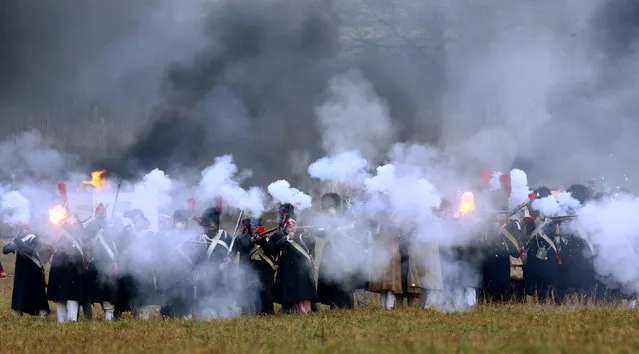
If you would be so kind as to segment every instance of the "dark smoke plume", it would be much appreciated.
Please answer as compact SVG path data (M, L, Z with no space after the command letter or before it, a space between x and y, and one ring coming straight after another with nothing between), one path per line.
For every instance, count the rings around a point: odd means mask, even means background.
M48 1L26 0L0 2L0 101L0 126L9 132L24 130L25 116L38 118L46 126L65 120L67 125L62 131L42 132L67 143L66 150L81 151L94 168L107 168L126 178L156 167L167 170L209 166L215 157L231 152L240 167L254 170L252 183L264 184L283 177L296 184L310 162L323 155L315 108L323 102L329 80L353 68L360 71L389 109L395 140L431 144L442 152L441 158L475 175L483 166L504 171L519 166L530 174L531 184L566 185L605 175L615 185L622 176L638 174L632 146L639 129L634 113L637 109L637 31L636 0L541 1L509 0L458 4L442 0L395 2L372 0L349 2L316 1L248 0L206 2L195 0L86 1L72 0ZM82 143L72 139L71 129L90 141ZM175 20L177 10L190 14L188 20ZM59 111L54 117L43 114L53 106ZM101 148L88 149L94 141ZM350 129L347 120L341 129Z
M298 161L301 155L313 160L322 154L314 109L319 103L330 77L354 66L363 71L379 93L389 101L393 115L402 131L415 134L415 126L420 125L417 105L419 88L410 86L418 82L419 73L389 56L377 54L348 58L340 54L340 18L331 1L266 1L233 1L211 10L206 29L207 46L190 61L172 65L165 78L158 104L152 112L152 123L126 152L108 161L100 161L96 166L117 171L121 174L157 167L167 169L177 166L202 166L210 163L215 156L232 152L239 165L251 168L259 182L265 183L280 178L290 178L294 165L311 161ZM436 132L429 132L431 142L436 141ZM345 130L350 124L343 121Z
M200 166L211 163L217 155L232 153L240 164L247 165L269 177L287 172L274 170L286 165L277 162L277 158L288 160L287 153L295 149L313 149L318 136L314 133L313 118L313 100L321 91L329 73L323 66L326 60L334 55L337 43L336 20L329 5L323 1L312 4L283 2L259 4L251 1L235 1L211 10L206 29L207 46L190 61L172 65L165 78L158 102L152 113L152 123L123 155L99 164L129 178L126 172L146 170L155 167L166 169L177 166ZM293 131L297 137L287 137Z

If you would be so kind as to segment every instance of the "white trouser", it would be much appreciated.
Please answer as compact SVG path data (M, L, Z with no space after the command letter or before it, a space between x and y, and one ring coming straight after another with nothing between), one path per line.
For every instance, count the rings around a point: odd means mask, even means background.
M475 288L458 288L454 290L453 296L454 296L453 300L453 304L454 308L467 308L475 306L477 303L477 294Z
M364 306L367 304L367 291L366 291L362 289L358 289L354 291L354 293L355 299L359 305Z
M475 288L466 288L466 304L471 307L476 305L477 303L477 293Z
M132 313L134 318L138 320L149 320L151 319L152 305L145 305L141 306Z
M114 317L114 305L107 301L101 303L102 308L105 313L105 319L108 321L112 321Z
M444 305L445 301L445 296L443 290L429 289L422 289L420 297L421 304L424 309L433 308L438 308Z
M69 321L73 322L77 321L79 308L79 301L68 301L64 302L56 302L57 317L59 323L63 323Z
M196 318L200 320L211 320L216 319L220 317L219 312L213 309L199 309L196 314ZM281 311L284 311L284 308L281 308Z
M391 309L395 306L395 302L396 298L395 294L391 292L385 292L387 293L382 293L381 296L382 307L386 309Z

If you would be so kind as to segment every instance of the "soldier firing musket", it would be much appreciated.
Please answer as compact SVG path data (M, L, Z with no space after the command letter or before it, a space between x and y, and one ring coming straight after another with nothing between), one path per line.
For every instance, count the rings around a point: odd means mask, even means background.
M313 252L314 244L304 242L302 237L296 232L295 210L292 204L287 203L280 206L280 225L282 229L271 236L268 242L273 243L275 254L279 253L279 263L275 280L274 295L274 301L282 304L282 312L301 314L311 312L311 303L317 299L313 260Z
M49 215L58 237L55 243L54 251L51 260L51 267L49 275L48 299L56 304L58 319L59 323L70 321L77 321L79 306L85 300L84 277L85 273L84 256L82 244L82 238L83 228L77 217L70 212L68 201L66 184L59 183L58 190L65 206L58 205L51 209Z
M272 255L276 253L273 244L269 240L260 219L246 218L242 220L242 229L241 233L238 237L237 247L240 254L240 264L245 266L240 269L251 269L253 272L243 279L235 279L239 282L242 281L253 294L260 295L242 305L243 309L246 314L274 314L273 299L273 289L275 272L278 270Z

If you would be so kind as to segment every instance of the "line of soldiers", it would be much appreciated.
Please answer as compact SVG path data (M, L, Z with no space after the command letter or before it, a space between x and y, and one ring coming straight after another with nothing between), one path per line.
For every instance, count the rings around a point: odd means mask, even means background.
M101 304L107 320L115 319L130 311L135 319L149 319L151 306L159 304L162 316L182 319L197 318L205 319L254 314L274 314L274 303L281 304L282 312L301 314L319 310L319 303L335 308L352 308L362 292L368 291L381 294L383 306L387 308L420 301L423 307L437 306L446 300L445 291L461 289L461 296L468 306L474 305L478 298L493 301L525 300L532 297L559 302L572 293L600 299L609 293L621 296L623 288L612 290L597 279L592 260L594 250L583 239L562 230L563 219L546 218L528 203L521 214L496 221L485 221L472 242L446 248L431 240L419 241L419 235L430 230L400 231L389 217L361 224L355 219L346 225L327 224L323 227L304 228L297 225L294 206L284 203L279 210L279 223L276 228L265 231L260 219L243 218L237 238L220 228L221 205L206 209L200 218L192 218L187 210L178 209L158 233L149 231L149 221L139 209L123 214L132 222L125 227L115 219L107 220L105 207L99 205L92 220L85 227L71 213L55 228L60 237L42 238L24 226L18 228L18 236L2 249L4 253L17 253L12 309L19 315L24 313L44 317L50 312L47 300L56 303L58 322L77 321L80 309L91 319L91 304ZM348 209L338 194L330 193L321 198L322 213L342 222ZM566 190L583 204L594 197L586 186L574 185ZM451 220L452 204L444 201L436 212L442 223L456 224L459 220ZM489 198L492 205L507 204L507 193L497 191L478 194L478 199ZM315 257L316 243L320 239L324 245L320 262ZM551 194L544 187L535 190L535 196L540 199ZM444 269L447 257L455 262L457 270ZM48 261L51 266L47 285L43 267ZM473 269L479 274L479 278L464 274ZM633 294L623 294L628 300Z
M12 301L12 308L17 315L27 314L45 316L50 313L47 300L56 303L58 322L77 321L81 308L88 320L92 318L91 304L101 304L107 320L114 320L129 311L135 319L149 319L151 306L159 305L162 316L178 318L217 318L245 314L274 314L274 303L280 303L285 313L305 313L317 309L318 291L314 258L315 238L306 233L296 232L295 209L290 203L280 206L280 219L278 227L265 232L260 220L246 218L241 220L242 229L236 238L220 228L221 205L206 209L201 217L191 218L187 210L176 210L170 223L165 223L157 234L149 230L150 222L139 209L132 210L122 215L131 221L126 227L117 219L107 220L106 210L101 203L96 209L92 220L85 227L71 212L55 226L55 237L42 237L25 226L18 227L18 236L2 249L4 253L16 253L16 271ZM331 306L353 307L353 295L345 293L337 283L320 280L320 290L324 303ZM46 262L51 264L47 285L44 270ZM198 226L190 225L189 219L195 219ZM232 262L237 253L239 262Z
M477 231L476 241L469 245L462 247L457 259L467 263L471 267L479 270L481 281L459 285L468 288L479 287L477 297L493 302L538 300L544 302L561 303L569 299L577 299L589 301L634 301L635 294L627 291L623 287L597 275L594 264L596 249L586 239L572 233L566 224L574 215L555 217L544 216L541 211L534 208L534 203L527 203L516 215L498 216L497 221L487 220ZM603 194L595 194L591 186L576 184L569 187L566 191L583 206L590 201L607 197ZM489 204L506 207L508 194L501 189L483 194L489 200ZM531 196L534 200L551 196L551 190L546 187L538 187Z

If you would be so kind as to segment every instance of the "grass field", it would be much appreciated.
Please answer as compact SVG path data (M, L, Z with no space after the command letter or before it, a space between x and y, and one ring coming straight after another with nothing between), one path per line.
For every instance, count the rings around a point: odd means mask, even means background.
M639 312L618 307L594 307L535 305L478 306L470 312L445 314L413 308L404 308L387 311L374 305L350 311L326 311L306 316L278 316L203 322L169 320L133 321L127 318L111 323L103 321L103 312L95 307L96 320L61 325L56 323L54 313L45 323L29 316L15 320L10 309L10 302L13 277L0 279L0 321L1 329L0 350L4 353L86 352L91 353L138 352L171 353L177 352L236 353L325 353L348 352L385 353L396 352L435 353L454 352L553 353L571 352L576 353L639 352ZM9 274L13 274L13 257L1 256L2 263Z

